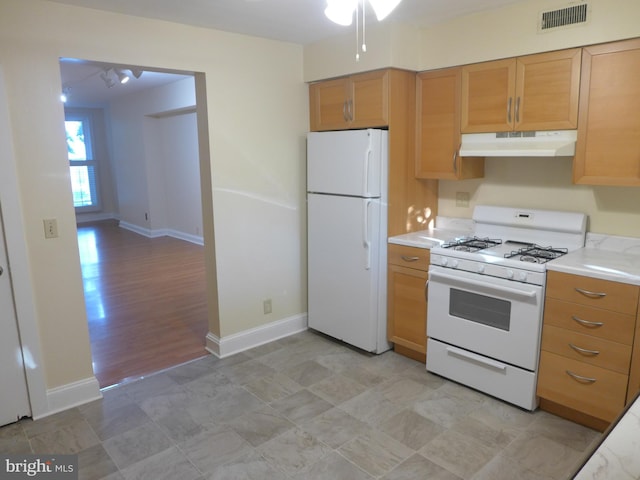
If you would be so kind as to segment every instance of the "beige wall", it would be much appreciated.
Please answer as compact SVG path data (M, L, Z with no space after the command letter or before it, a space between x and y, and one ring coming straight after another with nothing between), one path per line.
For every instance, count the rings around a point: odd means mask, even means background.
M213 187L204 192L207 213L213 211L218 264L216 273L221 297L219 312L211 312L210 327L220 337L306 311L306 274L304 264L304 135L308 128L307 91L302 79L302 47L290 44L34 0L0 0L0 65L5 78L24 231L27 261L16 268L28 270L41 349L46 388L50 389L93 376L79 262L63 126L63 109L58 99L61 88L58 58L67 57L205 73L209 134L211 177L202 183ZM44 240L42 220L46 218L58 218L59 239ZM262 314L262 299L273 298L273 315ZM205 226L206 231L213 242L213 229ZM216 305L215 292L211 292L211 305ZM283 279L273 282L284 271Z
M640 36L640 0L589 0L591 20L585 25L566 28L551 32L537 33L537 18L540 11L567 6L569 2L554 0L531 0L516 3L509 6L461 18L421 30L418 52L412 35L413 29L405 29L404 35L388 33L392 26L378 26L394 43L381 49L374 44L358 64L344 52L352 52L355 34L344 36L341 44L338 38L305 47L305 80L310 81L360 71L363 63L370 68L396 66L420 71L558 49L611 41ZM478 180L457 182L453 181L439 181L438 215L469 218L475 204L513 205L534 208L566 209L586 212L589 216L589 230L595 232L640 237L640 187L597 187L573 185L571 179L571 159L487 159L485 178ZM471 193L470 208L455 207L455 194L458 190ZM396 62L401 52L406 52L401 62ZM396 26L396 31L402 31L402 27Z

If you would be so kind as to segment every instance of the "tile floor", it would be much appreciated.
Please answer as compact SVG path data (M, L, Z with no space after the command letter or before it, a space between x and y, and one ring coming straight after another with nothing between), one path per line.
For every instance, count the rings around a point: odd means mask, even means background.
M376 356L366 355L315 333L304 332L222 360L209 356L142 379L104 391L104 399L36 421L26 420L0 429L0 453L78 453L80 479L221 480L267 479L388 480L438 479L543 480L568 478L599 438L599 433L543 412L530 413L431 374L420 364L391 352Z

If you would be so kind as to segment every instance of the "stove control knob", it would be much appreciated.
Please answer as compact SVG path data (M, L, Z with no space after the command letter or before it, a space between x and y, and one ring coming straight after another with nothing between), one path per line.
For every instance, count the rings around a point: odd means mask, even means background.
M506 272L506 277L509 279L513 279L514 275L514 271L509 269Z
M525 272L520 272L518 276L518 280L522 282L525 282L527 279L527 273Z
M442 266L446 266L448 263L448 259L446 257L442 257L441 260L441 264Z
M477 267L478 274L479 273L484 273L485 271L485 265L481 264L480 263Z
M457 268L459 264L458 260L452 260L452 265L451 263L452 268Z

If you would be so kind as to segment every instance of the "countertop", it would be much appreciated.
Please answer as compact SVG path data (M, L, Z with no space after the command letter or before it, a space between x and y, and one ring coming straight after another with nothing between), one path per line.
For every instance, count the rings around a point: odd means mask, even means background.
M388 243L428 249L442 244L451 239L468 235L467 231L433 228L431 229L394 236L388 239Z
M607 480L612 479L631 480L640 478L640 434L640 398L635 399L611 428L595 451L586 461L575 476L573 480Z
M585 247L571 252L547 264L547 270L581 275L640 286L640 239L626 239L592 235L588 235Z

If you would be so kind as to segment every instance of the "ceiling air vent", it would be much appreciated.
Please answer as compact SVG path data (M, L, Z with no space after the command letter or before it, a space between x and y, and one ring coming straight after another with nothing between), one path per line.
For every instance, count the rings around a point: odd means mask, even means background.
M548 30L579 24L583 24L587 22L588 6L587 2L578 4L559 9L541 12L539 20L538 29L540 31L550 31Z

